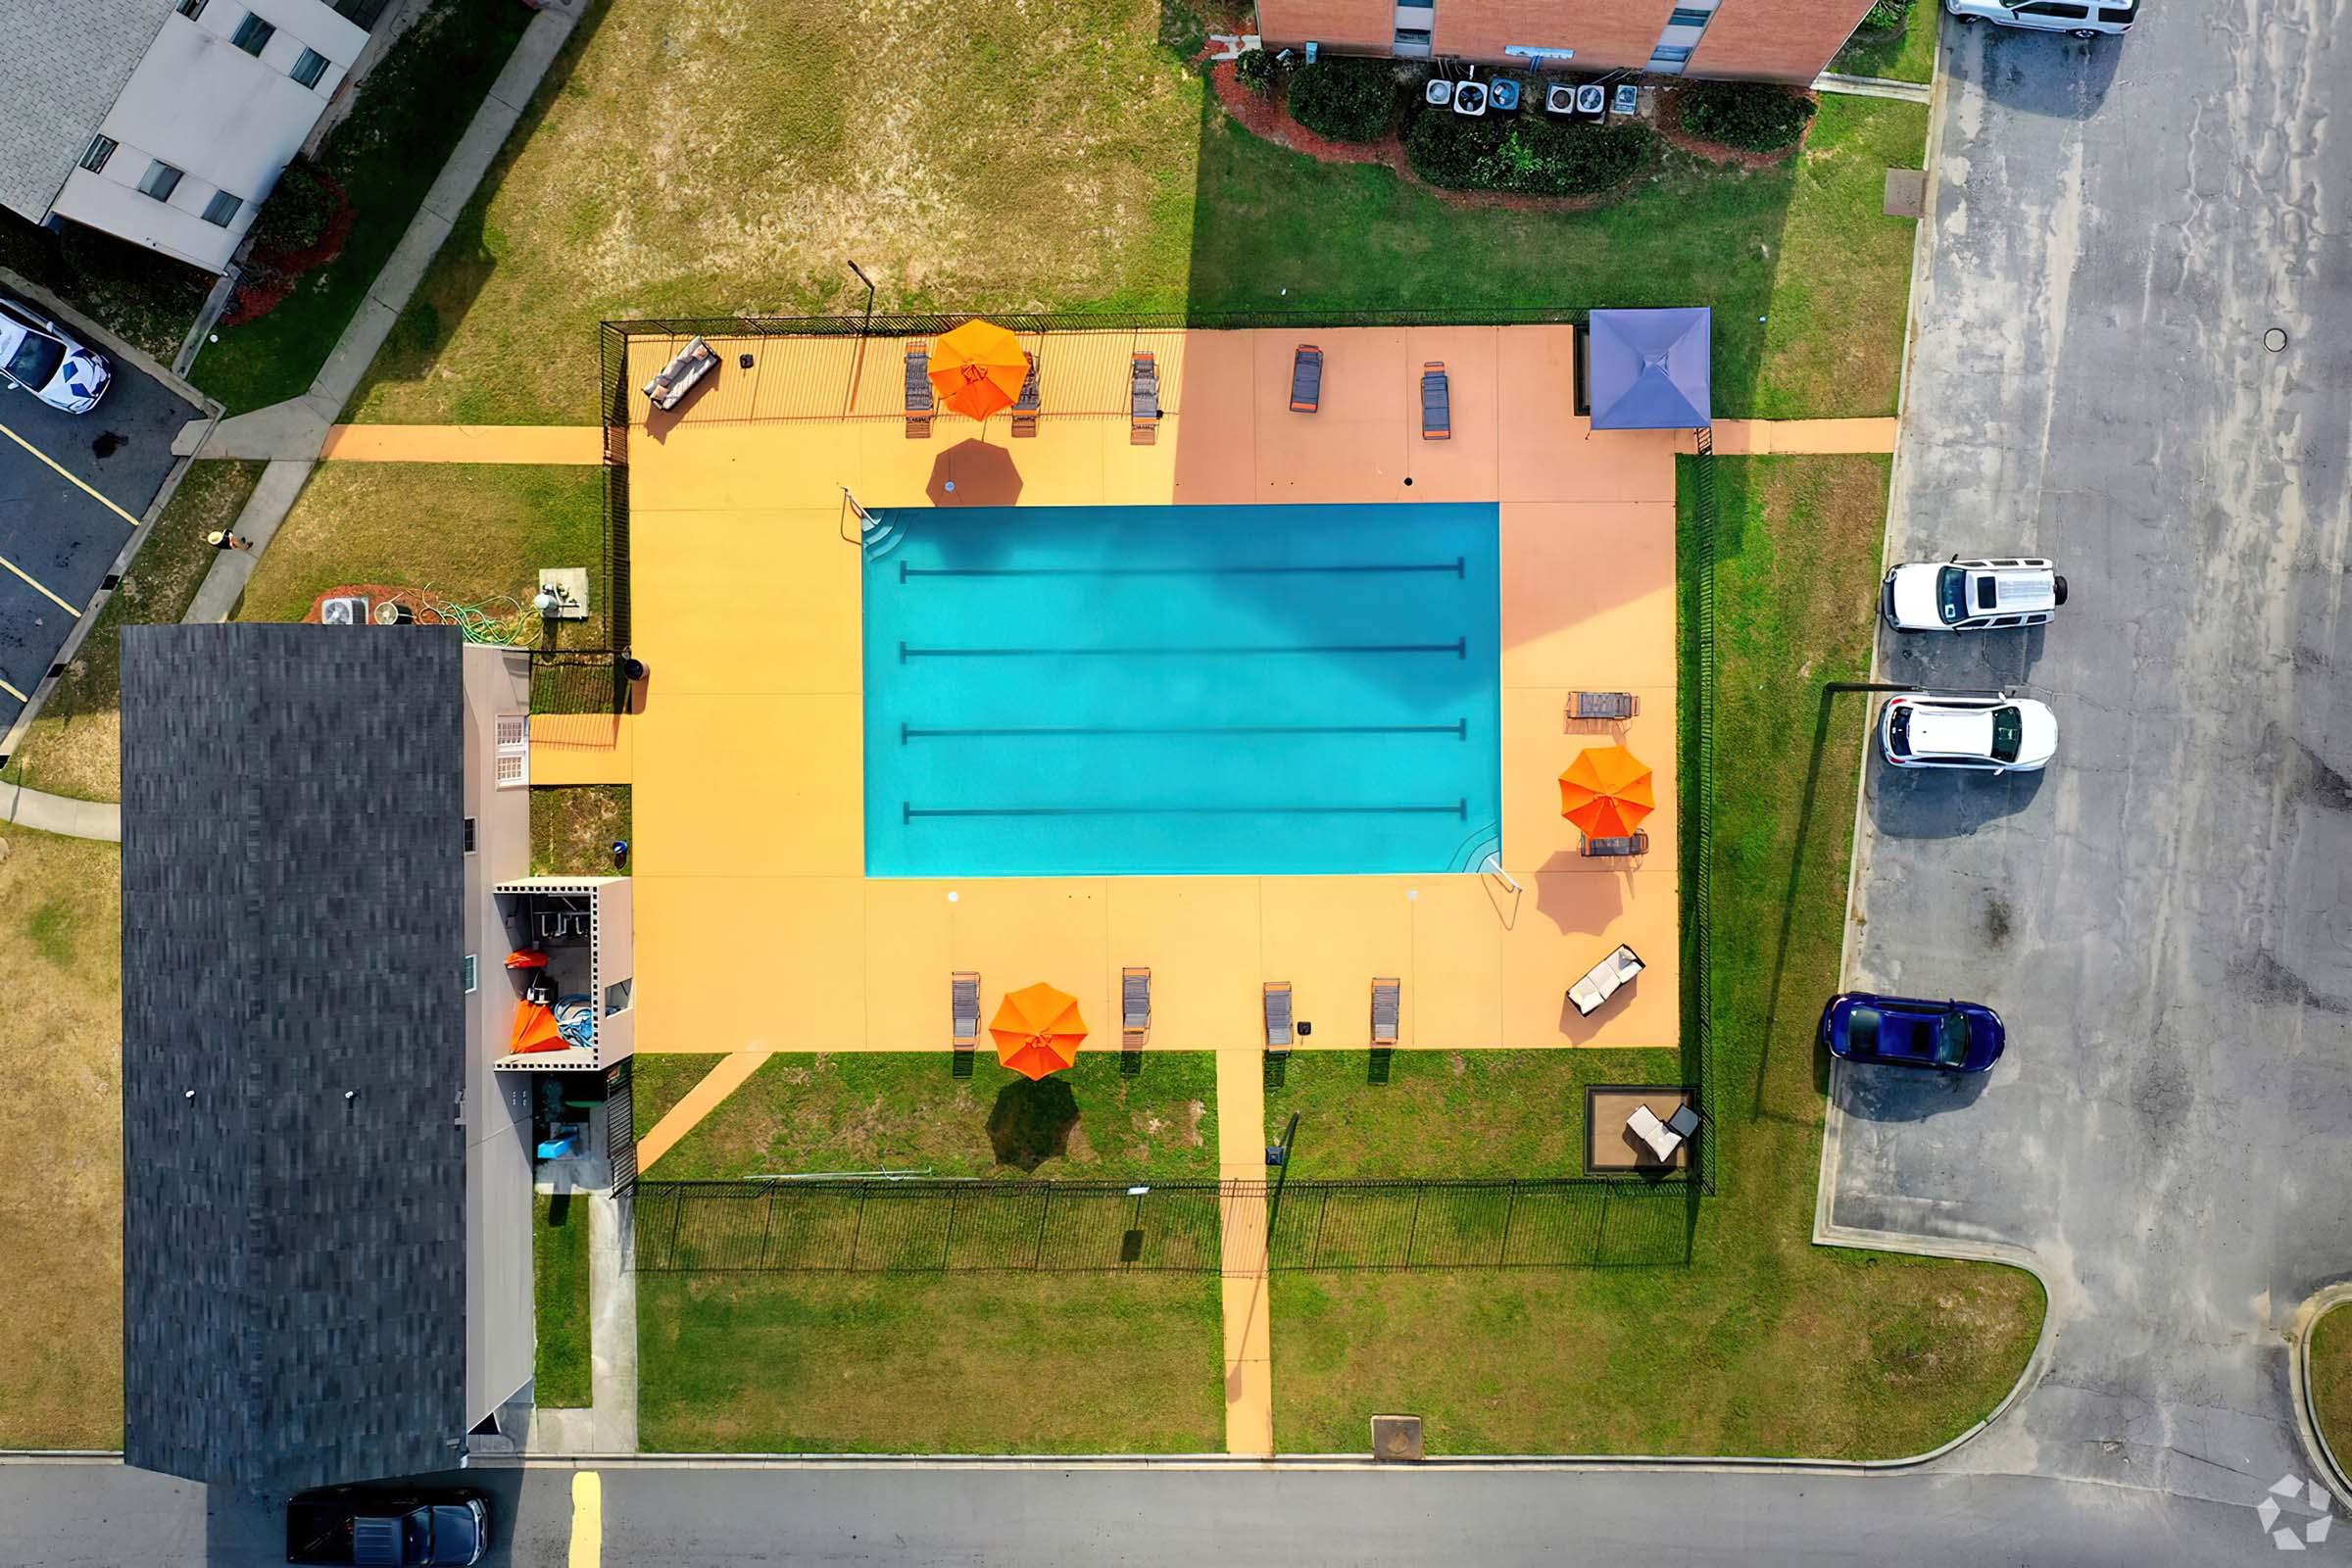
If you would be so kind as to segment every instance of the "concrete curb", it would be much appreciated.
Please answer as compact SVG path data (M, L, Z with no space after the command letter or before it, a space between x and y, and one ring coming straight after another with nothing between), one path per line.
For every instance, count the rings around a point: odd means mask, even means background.
M2352 1310L2352 1282L2341 1282L2315 1293L2300 1305L2289 1330L2290 1383L2298 1436L2307 1459L2341 1502L2352 1503L2352 1479L2319 1425L2308 1351L2311 1335L2321 1320L2336 1309Z

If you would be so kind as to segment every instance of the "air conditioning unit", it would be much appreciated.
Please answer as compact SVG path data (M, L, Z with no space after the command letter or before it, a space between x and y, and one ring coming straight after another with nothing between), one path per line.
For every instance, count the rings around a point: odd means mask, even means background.
M1598 120L1605 114L1606 94L1605 89L1597 83L1580 84L1576 91L1575 112L1580 119Z
M321 624L351 626L366 625L368 621L370 607L368 599L364 596L338 596L325 599L320 606Z

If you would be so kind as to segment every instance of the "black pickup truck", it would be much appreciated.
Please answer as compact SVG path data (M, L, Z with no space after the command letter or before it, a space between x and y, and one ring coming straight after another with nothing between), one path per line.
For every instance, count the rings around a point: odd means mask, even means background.
M478 1563L486 1551L490 1530L485 1494L472 1491L403 1494L338 1488L302 1494L291 1500L287 1513L287 1562L297 1564L354 1565L358 1568L438 1568Z

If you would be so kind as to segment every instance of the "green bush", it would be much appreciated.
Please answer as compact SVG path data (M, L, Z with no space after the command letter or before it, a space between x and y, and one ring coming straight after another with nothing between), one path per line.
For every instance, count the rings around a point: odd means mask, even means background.
M1200 14L1188 0L1161 0L1157 41L1182 61L1191 62L1200 54L1207 41L1206 25Z
M1262 49L1250 49L1241 52L1236 61L1236 74L1238 81L1252 91L1262 94L1270 91L1276 76L1274 58Z
M1587 195L1610 190L1637 172L1649 150L1653 134L1641 124L1623 123L1612 126L1538 117L1463 117L1440 108L1416 114L1404 141L1410 166L1423 178L1440 187L1548 195Z
M1334 55L1304 66L1293 76L1288 90L1291 116L1307 128L1337 141L1363 142L1380 139L1394 122L1400 91L1394 64L1387 60Z
M1899 28L1906 24L1912 0L1876 0L1858 25L1864 30L1890 30Z
M338 195L315 164L304 158L289 164L256 217L252 228L258 248L289 252L304 252L318 244L338 208Z
M1681 125L1690 135L1748 151L1768 153L1797 142L1816 108L1810 96L1777 85L1763 82L1701 80L1680 87Z

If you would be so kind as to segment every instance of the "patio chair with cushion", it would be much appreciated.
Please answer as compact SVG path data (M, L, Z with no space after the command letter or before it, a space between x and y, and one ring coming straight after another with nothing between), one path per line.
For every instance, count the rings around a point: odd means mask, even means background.
M1372 981L1371 1000L1371 1043L1376 1047L1394 1046L1397 1043L1400 1018L1400 981L1396 978L1376 978Z
M1660 1120L1645 1103L1635 1107L1628 1117L1627 1129L1649 1152L1659 1163L1670 1162L1685 1140L1685 1135L1676 1132L1666 1123Z
M1019 397L1012 406L1010 434L1014 437L1033 438L1037 433L1040 403L1038 363L1035 354L1027 354L1028 369Z
M1147 967L1127 967L1122 970L1122 1036L1124 1046L1140 1047L1148 1036L1151 1018L1151 970Z
M1645 831L1638 830L1630 835L1614 837L1588 837L1584 841L1579 854L1584 858L1634 858L1646 854L1649 848L1649 836Z
M1263 988L1264 1038L1267 1050L1288 1050L1294 1043L1293 1004L1292 987L1288 982L1266 982Z
M1634 979L1645 966L1635 951L1628 946L1621 945L1571 985L1567 995L1581 1016L1589 1016L1599 1008L1617 991Z
M1293 380L1289 407L1292 412L1314 414L1319 408L1319 398L1323 369L1323 354L1319 347L1309 344L1300 344L1295 354Z
M952 1044L956 1051L971 1051L977 1048L980 1026L980 975L972 971L956 971L952 974Z
M1444 362L1426 362L1421 377L1422 436L1424 440L1446 440L1451 438L1449 385Z
M1631 692L1580 692L1572 693L1568 717L1580 720L1628 720L1636 716L1639 710L1638 698Z
M1159 395L1159 384L1153 354L1144 351L1133 353L1131 364L1131 444L1147 445L1155 443L1157 423L1162 414Z
M928 439L932 432L934 395L929 376L929 358L927 341L915 340L907 343L905 353L905 383L906 436L910 439Z

